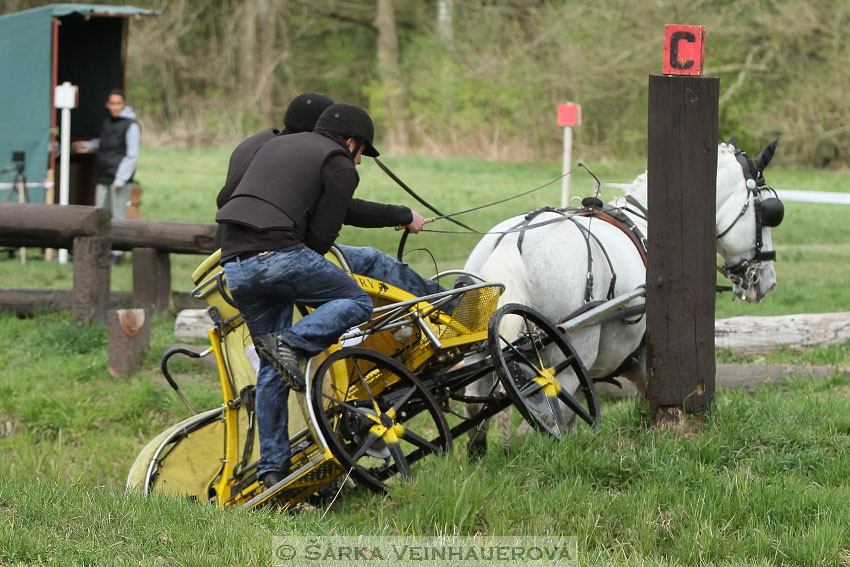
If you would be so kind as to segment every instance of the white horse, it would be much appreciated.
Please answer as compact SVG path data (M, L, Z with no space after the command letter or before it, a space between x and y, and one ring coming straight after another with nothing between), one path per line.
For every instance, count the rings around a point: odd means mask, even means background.
M564 216L561 212L541 212L529 221L524 214L499 223L475 246L463 269L507 285L499 303L519 303L533 307L555 323L564 321L590 302L630 292L645 284L646 270L639 246L622 230L598 218L576 216L560 221L551 220ZM761 173L772 158L777 141L772 142L754 159L736 149L731 139L729 144L719 144L716 184L716 220L717 250L725 262L723 270L732 281L735 296L756 304L773 290L776 284L770 228L782 221L782 204L764 181ZM619 376L627 377L643 390L646 385L645 347L645 317L635 316L626 321L615 320L569 332L569 340L593 379ZM649 238L645 212L647 204L647 176L645 171L631 185L625 196L611 203L629 218L638 232ZM470 434L470 450L486 450L486 423L476 432ZM558 374L558 380L567 391L574 392L579 383L571 369ZM471 385L469 394L479 396L492 389L495 377L491 376ZM631 300L631 306L644 303L643 296ZM561 407L568 419L576 417L571 411ZM503 334L512 334L518 330L503 329ZM616 277L614 287L609 289L613 273Z

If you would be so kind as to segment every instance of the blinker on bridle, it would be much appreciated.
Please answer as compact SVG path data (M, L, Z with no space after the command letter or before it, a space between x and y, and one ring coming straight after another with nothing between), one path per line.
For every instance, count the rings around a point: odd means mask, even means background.
M763 261L776 261L776 250L762 250L763 244L763 231L765 227L778 227L784 218L784 206L775 190L766 184L762 172L758 171L752 159L742 150L736 149L735 156L742 168L746 180L747 198L743 207L738 215L729 226L715 238L719 239L729 232L744 215L748 208L752 197L755 215L756 229L756 245L753 257L743 260L732 265L724 264L720 271L729 278L746 288L758 282L758 265ZM762 191L770 191L774 196L763 200L760 196Z

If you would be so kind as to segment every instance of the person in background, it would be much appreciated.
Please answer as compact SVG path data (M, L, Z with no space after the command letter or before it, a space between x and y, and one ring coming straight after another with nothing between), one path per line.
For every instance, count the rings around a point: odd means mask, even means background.
M103 121L99 138L86 141L79 146L87 151L97 151L97 182L95 196L95 206L109 210L113 218L122 219L126 218L126 209L138 160L141 130L132 107L127 105L125 92L119 89L114 89L107 95L106 104L108 115ZM123 258L123 252L113 251L113 263L119 263Z

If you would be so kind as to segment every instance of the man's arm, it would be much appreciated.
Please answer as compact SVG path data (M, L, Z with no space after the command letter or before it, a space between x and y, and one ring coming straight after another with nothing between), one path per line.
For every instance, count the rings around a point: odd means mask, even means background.
M119 164L112 185L114 186L123 187L132 175L136 168L139 153L140 137L140 129L137 123L133 122L129 127L125 136L126 153Z
M352 198L345 215L344 224L364 228L375 228L408 225L413 221L412 210L405 206L384 204L360 199Z
M322 181L324 189L309 220L309 224L304 238L306 246L321 254L325 254L338 236L350 202L359 180L354 164L350 158L337 154L328 158L322 168Z

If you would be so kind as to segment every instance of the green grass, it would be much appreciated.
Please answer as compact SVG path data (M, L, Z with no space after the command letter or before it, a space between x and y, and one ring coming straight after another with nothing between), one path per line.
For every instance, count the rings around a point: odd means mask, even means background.
M578 430L561 444L536 434L497 445L481 462L467 459L462 437L449 457L426 459L410 482L399 484L389 496L347 490L324 517L323 510L294 512L225 510L160 495L147 498L122 492L130 463L149 439L187 414L159 372L159 358L173 338L173 314L154 317L151 346L138 373L119 381L108 376L105 326L71 327L67 313L45 313L26 320L0 313L0 453L4 457L0 479L0 565L269 565L272 537L278 535L426 535L442 533L505 535L558 534L577 536L582 565L850 565L850 380L841 374L818 382L797 378L752 392L719 390L713 411L688 434L649 428L646 404L635 400L603 400L603 424L597 431ZM778 255L778 291L757 307L719 297L718 315L846 310L850 232L843 208L789 203L785 222L774 234ZM496 163L464 160L387 159L388 164L410 185L449 212L536 186L559 175L557 165ZM227 152L144 150L139 175L145 185L143 216L149 219L209 222L214 214L214 199L224 175ZM71 287L71 266L0 260L0 287ZM185 393L200 410L221 404L216 374L189 361L173 365ZM433 251L440 269L460 266L475 238L427 234L410 238L409 248L424 246ZM768 179L777 187L841 190L850 178L847 172L806 172L776 169ZM523 200L469 216L464 222L484 228L513 213L557 201L557 184ZM364 164L359 196L373 200L411 203L374 165ZM804 364L848 364L850 344L799 353L785 352L758 360ZM393 253L399 236L391 230L344 230L342 242L371 244ZM593 168L603 181L625 182L640 172L640 166L604 164ZM186 290L198 257L183 256L173 259L174 288ZM130 289L130 267L113 268L113 289ZM419 251L408 256L422 272L432 273L430 257ZM571 185L575 194L590 182L578 176Z
M501 535L576 535L582 564L841 565L848 560L850 528L850 379L839 375L818 383L797 379L750 393L740 390L719 391L713 411L688 434L649 428L646 405L633 399L603 401L604 424L597 430L579 429L562 444L535 434L493 446L486 459L469 461L460 438L452 455L422 462L411 482L399 484L389 496L347 490L323 518L323 510L281 513L270 509L244 513L158 495L148 498L121 492L125 473L146 440L186 414L157 372L157 356L171 339L169 317L155 320L152 348L140 373L120 381L106 374L105 332L100 326L70 329L66 316L50 314L27 320L0 315L0 334L8 348L0 364L0 424L13 424L0 438L4 467L0 482L0 563L21 565L267 565L271 559L271 537L291 535L425 535L441 533ZM214 407L218 402L214 376L187 362L177 369L186 394L201 407Z

